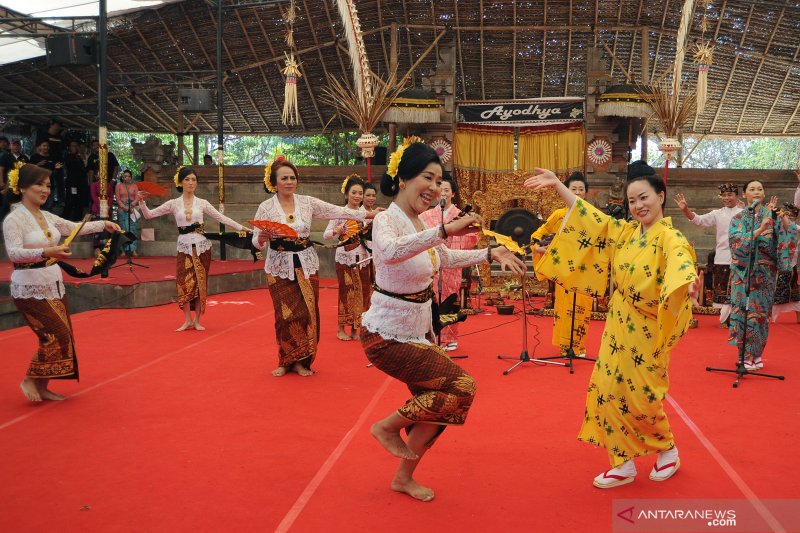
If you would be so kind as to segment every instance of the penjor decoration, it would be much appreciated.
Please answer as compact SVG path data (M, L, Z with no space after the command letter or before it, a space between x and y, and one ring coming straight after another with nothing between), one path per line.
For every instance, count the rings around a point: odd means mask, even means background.
M295 58L295 42L293 36L293 26L296 19L296 9L295 0L290 0L289 7L284 15L284 19L287 29L286 42L290 49L290 53L285 53L285 66L281 71L285 77L284 98L284 105L282 115L282 123L285 125L295 125L300 123L300 119L297 96L297 79L301 77L300 64Z
M362 133L356 143L361 149L361 154L367 161L367 179L371 182L371 159L379 140L372 130L405 86L407 78L397 82L396 72L390 72L387 80L378 80L370 68L356 8L353 0L337 0L336 4L344 26L348 44L349 53L354 75L354 90L338 79L328 76L328 86L323 89L322 100L353 121Z
M701 41L696 43L693 58L693 62L697 67L698 71L697 86L697 115L702 114L705 109L707 98L707 86L708 72L713 60L713 55L714 45L705 40L705 33L708 28L707 11L711 0L703 0L704 6L703 16L700 24L702 33Z

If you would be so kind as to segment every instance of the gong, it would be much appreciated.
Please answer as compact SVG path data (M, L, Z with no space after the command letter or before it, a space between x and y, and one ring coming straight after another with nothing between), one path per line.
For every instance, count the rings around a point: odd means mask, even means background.
M494 231L501 234L510 236L516 242L521 246L525 246L529 244L531 235L542 223L541 219L529 210L522 208L512 208L501 215L494 227Z

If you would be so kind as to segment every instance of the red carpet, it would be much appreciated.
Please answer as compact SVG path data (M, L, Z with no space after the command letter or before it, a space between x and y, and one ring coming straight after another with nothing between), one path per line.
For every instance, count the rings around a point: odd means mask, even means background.
M0 333L4 356L0 361L0 491L2 531L274 531L471 531L611 531L614 498L796 498L800 491L792 422L797 416L797 385L800 363L795 355L800 329L786 313L772 329L766 353L766 371L787 375L786 382L748 376L738 389L731 388L732 376L705 372L707 365L733 367L735 349L724 344L726 332L716 327L716 317L700 316L700 328L690 331L673 353L671 398L706 440L700 438L671 404L667 407L684 466L665 484L647 480L653 458L637 460L639 475L633 484L604 492L592 487L591 479L608 466L605 452L575 440L583 414L583 400L592 364L578 361L575 375L562 368L524 365L505 377L501 372L512 363L496 359L498 352L519 355L521 318L483 314L469 319L462 327L462 346L470 358L459 361L478 381L478 395L465 427L449 428L421 465L416 478L437 490L434 502L422 504L388 489L396 463L368 434L369 425L401 404L409 396L404 388L367 364L359 344L335 340L336 291L322 289L322 340L314 378L269 376L276 363L271 305L265 289L211 297L205 332L173 333L183 318L175 305L144 309L92 311L74 316L82 382L53 383L54 390L71 395L65 402L30 405L17 388L35 341L27 327ZM550 356L551 319L531 317L531 353ZM589 349L596 350L603 323L592 322ZM536 326L543 344L535 348Z
M175 279L176 261L175 257L144 257L134 258L135 262L147 267L134 266L132 270L125 264L126 259L123 255L109 272L109 278L94 277L82 279L74 278L63 272L64 280L75 285L86 283L128 286L140 283ZM225 261L213 260L210 276L240 272L246 272L263 269L263 261L255 262L248 260L229 260ZM9 282L13 267L11 263L3 260L0 264L0 282ZM88 272L94 259L75 259L68 262Z

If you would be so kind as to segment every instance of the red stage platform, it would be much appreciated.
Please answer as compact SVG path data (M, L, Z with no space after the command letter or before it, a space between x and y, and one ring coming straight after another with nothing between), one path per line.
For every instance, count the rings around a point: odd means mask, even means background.
M96 277L85 279L76 279L64 273L65 282L76 285L85 284L107 284L125 286L157 281L175 280L176 261L175 257L138 257L133 260L148 268L133 266L132 268L125 264L125 258L121 257L109 273L109 278ZM214 260L211 265L210 276L249 272L263 270L264 265L262 261L255 262L247 260L230 260L226 261ZM0 284L9 282L13 267L9 261L0 262ZM71 259L70 263L84 270L90 270L93 259Z

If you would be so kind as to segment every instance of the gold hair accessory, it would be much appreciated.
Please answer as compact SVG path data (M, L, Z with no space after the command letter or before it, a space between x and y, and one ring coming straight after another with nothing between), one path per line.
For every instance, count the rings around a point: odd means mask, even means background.
M173 178L175 186L179 187L181 182L180 181L179 177L180 171L185 167L183 166L179 166L176 171Z
M349 175L343 180L341 187L341 194L345 194L348 183L351 178L360 178L359 174L355 173L353 173Z
M286 160L284 156L279 154L265 166L264 184L268 192L272 193L276 192L275 186L272 185L270 181L271 170L274 162Z
M8 185L11 191L15 194L19 195L20 193L18 185L19 181L19 170L26 164L23 162L17 162L14 169L8 172L7 179L8 177Z
M718 187L720 195L727 192L738 194L738 185L731 182L727 182L719 185Z
M404 152L409 145L416 143L420 143L424 142L422 139L416 136L405 137L402 144L391 156L387 170L387 174L393 178L396 178L398 172L400 163Z

